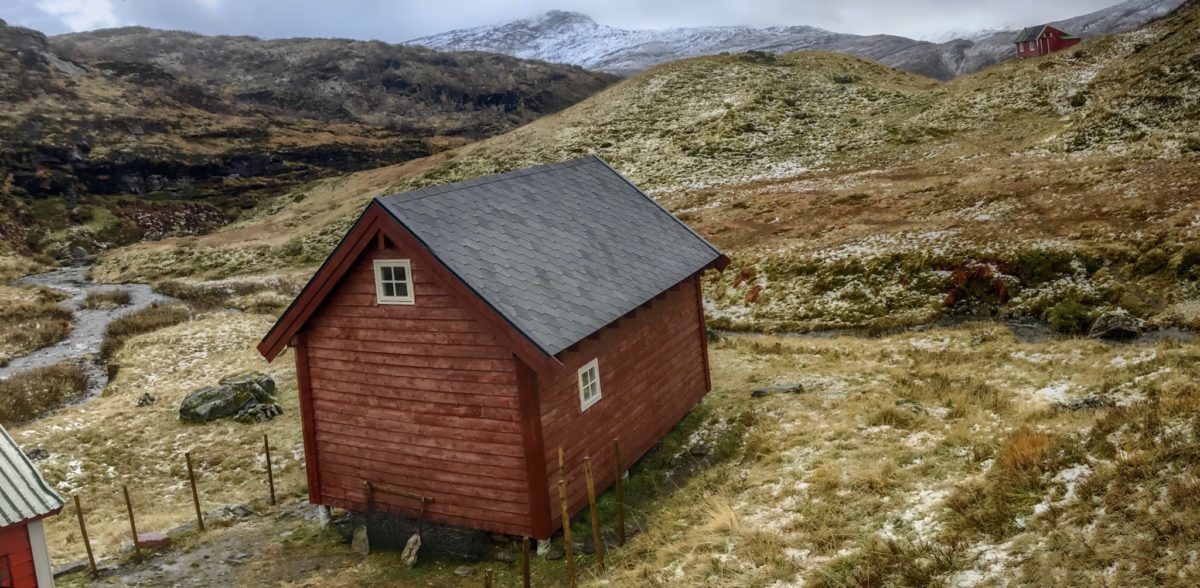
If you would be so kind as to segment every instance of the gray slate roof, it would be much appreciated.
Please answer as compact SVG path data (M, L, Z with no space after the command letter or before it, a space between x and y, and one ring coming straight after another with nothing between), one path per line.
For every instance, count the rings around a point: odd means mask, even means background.
M446 266L546 353L554 356L720 258L721 253L596 156L377 198L379 203L423 242Z
M33 465L5 430L0 426L0 527L10 526L22 522L42 517L58 510L64 505L63 500L45 481Z
M1039 37L1041 33L1048 25L1038 25L1040 26L1026 28L1022 30L1014 41L1016 43L1033 42Z

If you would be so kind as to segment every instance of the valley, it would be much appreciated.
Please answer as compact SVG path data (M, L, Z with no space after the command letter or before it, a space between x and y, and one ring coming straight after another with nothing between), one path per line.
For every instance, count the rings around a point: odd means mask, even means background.
M334 530L322 530L303 505L306 483L295 371L289 354L267 365L253 347L373 197L596 153L730 256L732 265L703 279L714 391L630 475L637 534L599 569L590 555L580 556L584 585L731 585L760 586L1193 585L1200 576L1198 478L1200 284L1200 4L1193 0L1160 20L1047 57L1006 63L944 83L840 53L743 52L672 61L618 81L572 69L581 90L544 112L490 118L468 133L461 118L417 132L426 152L297 174L253 195L254 205L241 210L240 176L187 203L226 215L202 227L105 242L89 273L97 284L139 284L181 302L179 319L126 335L110 356L112 379L99 397L31 421L4 422L21 446L48 452L38 465L59 492L84 496L91 537L111 585L239 581L322 586L479 585L484 568L496 571L500 585L516 585L520 570L511 562L462 563L429 559L406 571L395 553L354 554ZM399 141L392 123L367 119L382 98L366 93L360 114L329 113L318 96L302 98L314 113L292 117L292 107L235 104L229 114L186 108L203 125L226 127L243 112L282 137L323 149L332 132L367 151ZM278 382L283 416L262 424L181 424L176 410L187 392L247 368L264 370ZM216 44L233 53L266 50L251 41L126 30L55 38L46 64L144 59L142 43ZM0 349L12 360L66 337L74 318L56 310L62 296L13 281L2 289L6 334L44 325L48 335ZM129 199L123 195L84 196L96 215L85 223L44 226L55 242L94 241L125 206L177 206L176 197ZM132 560L120 488L133 489L147 530L178 529L176 547L141 564ZM183 527L194 518L182 455L194 455L207 509L246 504L254 516L220 521L205 535ZM6 281L46 270L53 256L10 238L0 268ZM46 523L56 565L84 557L71 507ZM1116 316L1146 334L1130 342L1088 337L1098 323ZM272 439L280 506L266 504L262 434ZM7 195L12 227L53 200ZM564 562L535 558L535 579L562 582ZM233 153L235 140L179 145L180 152ZM198 70L195 83L228 84L221 71ZM98 69L63 88L101 88ZM161 71L194 70L187 50ZM613 495L599 497L604 520L612 521ZM86 573L61 578L64 585L86 585ZM577 537L590 535L584 516L575 523ZM147 91L120 85L109 96ZM1011 325L1036 324L1033 337Z

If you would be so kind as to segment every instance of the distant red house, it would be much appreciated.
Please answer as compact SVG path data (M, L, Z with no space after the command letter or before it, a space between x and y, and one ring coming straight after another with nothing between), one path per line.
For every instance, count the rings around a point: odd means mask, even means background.
M600 490L652 448L710 389L700 276L708 268L724 269L729 259L598 158L589 157L375 199L257 348L270 361L289 345L296 356L310 502L360 512L385 511L466 528L547 539L562 524L557 489L559 447L564 449L570 508L574 514L587 504L582 458L591 456ZM612 439L620 439L622 464L613 464Z
M30 461L4 429L0 426L0 588L53 588L54 584L47 548L43 522L44 518L57 514L63 508L63 500L46 482Z
M1080 37L1069 34L1050 25L1043 25L1024 29L1015 40L1018 59L1043 56L1077 45L1081 42Z

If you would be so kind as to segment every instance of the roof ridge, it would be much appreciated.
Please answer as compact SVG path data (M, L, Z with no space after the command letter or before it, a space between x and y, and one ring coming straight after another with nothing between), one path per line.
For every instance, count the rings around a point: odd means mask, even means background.
M466 179L446 184L425 187L403 192L376 197L374 200L393 199L405 202L412 202L428 197L455 191L462 188L482 186L497 182L544 173L558 169L573 167L594 160L605 162L593 154L584 157L556 162L552 162L530 167ZM406 195L411 197L401 200Z

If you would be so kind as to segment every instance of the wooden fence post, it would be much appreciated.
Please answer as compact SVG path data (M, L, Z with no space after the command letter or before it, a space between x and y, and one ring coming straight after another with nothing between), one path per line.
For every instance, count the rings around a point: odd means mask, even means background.
M263 434L265 457L266 455L266 465L268 480L270 495L270 505L274 506L277 504L275 487L273 477L273 471L268 434Z
M569 587L575 588L577 585L574 554L573 551L573 540L571 530L567 488L565 480L559 479L559 490L562 514L563 537L565 554L567 560L569 579Z
M94 578L98 577L98 571L89 538L80 499L76 494L73 498L81 531L82 538L84 543L92 576Z
M530 537L524 537L522 543L522 570L523 584L524 588L531 588L530 557Z
M594 552L597 564L602 572L604 568L604 547L602 538L598 513L596 505L596 496L590 456L584 458L583 462L590 510Z
M613 438L612 445L614 454L615 482L614 481L616 504L616 518L618 545L624 545L626 538L623 487L623 473L619 440Z
M483 578L483 588L493 588L493 570L489 568L485 570Z
M139 560L141 559L141 553L138 534L135 517L129 492L127 486L123 484L122 488L132 534L135 557Z
M205 525L200 502L192 461L190 456L190 452L186 452L185 457L186 465L197 519L198 527L201 532L205 532Z

